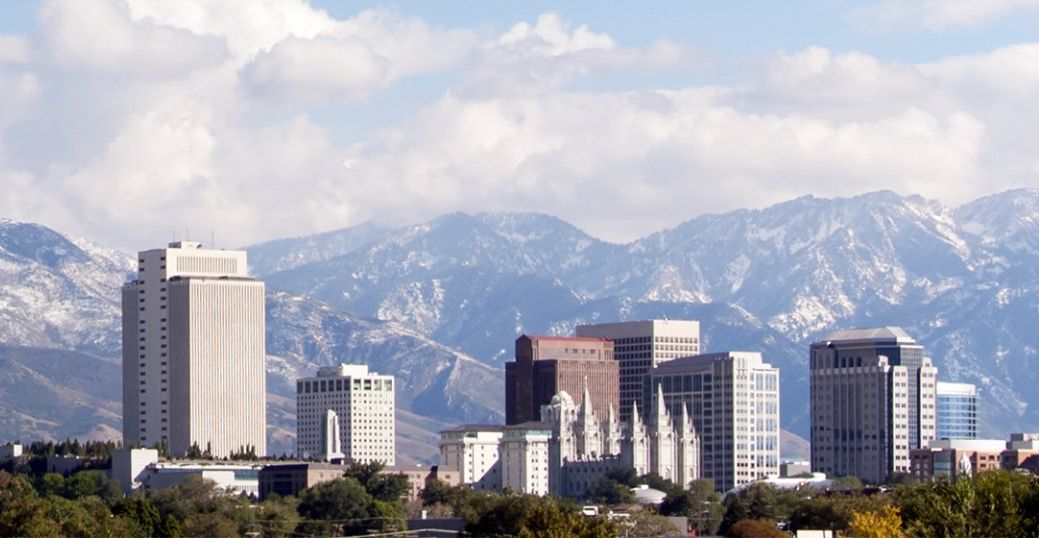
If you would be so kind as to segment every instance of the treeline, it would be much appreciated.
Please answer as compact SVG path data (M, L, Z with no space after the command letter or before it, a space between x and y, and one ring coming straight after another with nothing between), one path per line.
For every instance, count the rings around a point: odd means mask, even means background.
M946 537L1039 536L1039 480L1031 475L1008 471L990 471L968 477L915 484L900 484L889 490L850 488L833 490L815 489L782 490L766 484L754 484L736 494L729 495L719 507L706 484L688 491L670 493L661 508L661 512L687 516L701 534L718 534L734 537L785 537L799 530L833 530L849 536L886 538L921 537Z

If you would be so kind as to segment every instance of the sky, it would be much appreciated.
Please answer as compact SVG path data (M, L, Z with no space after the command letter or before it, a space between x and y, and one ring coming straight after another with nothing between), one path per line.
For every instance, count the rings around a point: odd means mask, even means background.
M0 217L39 223L127 251L157 247L174 238L195 237L227 248L348 227L371 221L394 225L422 222L448 212L531 211L556 215L605 240L625 242L707 213L762 207L800 196L848 196L883 189L924 196L950 206L1013 188L1039 186L1039 0L701 1L591 2L354 2L321 0L55 0L0 4Z

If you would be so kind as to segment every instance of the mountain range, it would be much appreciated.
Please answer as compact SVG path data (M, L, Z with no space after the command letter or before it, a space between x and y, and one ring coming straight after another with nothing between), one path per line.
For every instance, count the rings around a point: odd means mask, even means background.
M529 213L448 214L423 224L394 228L371 223L307 237L283 239L248 247L251 272L268 283L268 366L270 447L277 452L293 450L294 379L336 362L362 362L398 377L398 442L403 462L423 462L435 459L436 430L453 423L502 420L502 363L511 359L513 340L520 334L570 334L579 323L656 318L700 320L704 351L757 350L782 371L782 427L797 435L808 435L807 345L836 328L901 325L923 344L945 380L975 382L982 391L982 434L1003 437L1009 431L1039 430L1039 394L1035 393L1039 311L1039 191L1015 189L953 208L916 196L879 192L828 200L807 196L761 209L705 215L623 245L600 240L555 217ZM0 420L0 438L113 435L119 428L119 287L133 267L133 257L35 224L0 219L0 385L6 419ZM783 450L792 456L805 450L792 435Z

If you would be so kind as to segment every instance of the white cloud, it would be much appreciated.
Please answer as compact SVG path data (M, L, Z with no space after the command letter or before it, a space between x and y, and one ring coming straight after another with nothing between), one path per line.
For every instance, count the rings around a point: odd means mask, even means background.
M218 66L225 60L226 48L222 39L198 35L191 32L145 21L132 21L126 5L110 0L51 0L42 7L40 12L45 50L53 62L62 69L90 74L164 78L184 76L194 71Z
M903 24L913 24L932 31L939 31L951 28L964 28L978 26L1006 17L1016 11L1039 8L1039 1L1035 0L886 0L869 4L855 11L853 17L866 24L888 27Z
M470 33L461 31L439 31L418 20L400 18L390 12L367 11L315 37L286 37L272 46L269 51L261 51L242 71L244 83L254 91L265 96L291 100L318 101L333 99L364 99L406 76L442 71L455 65L469 52L476 40Z
M0 34L0 64L8 63L9 64L21 64L29 61L29 49L28 40L22 36Z
M749 83L660 90L603 91L588 83L600 74L637 75L649 70L680 71L700 66L701 54L663 40L647 47L629 47L608 35L549 14L501 30L438 28L420 19L376 9L340 21L297 0L214 1L55 0L44 7L38 36L6 39L15 45L0 63L0 181L10 194L0 202L1 215L51 224L63 230L132 249L158 244L175 228L205 236L211 229L227 247L346 226L369 218L418 220L457 210L533 210L556 214L611 239L628 239L703 213L774 203L800 194L847 195L883 187L954 202L1010 186L1039 185L1039 159L1034 150L1034 126L1039 124L1039 44L1026 44L923 64L887 62L864 53L813 47L767 57ZM423 91L379 93L422 73L439 75ZM339 130L366 112L376 117L373 132Z
M703 61L703 55L662 39L647 48L620 48L609 35L594 32L584 25L573 29L552 12L538 16L537 23L519 22L498 37L483 44L474 61L455 88L457 92L475 97L484 97L509 94L533 94L557 89L574 78L598 72L612 72L660 70L689 68Z

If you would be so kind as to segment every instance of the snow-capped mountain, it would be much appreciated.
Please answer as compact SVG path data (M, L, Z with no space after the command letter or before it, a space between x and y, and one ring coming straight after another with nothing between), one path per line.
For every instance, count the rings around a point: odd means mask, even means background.
M1039 412L1028 388L1032 380L1007 368L1025 368L1035 349L1025 328L1036 321L1036 308L1031 308L1039 246L1039 191L1017 190L985 198L955 209L918 197L879 191L850 198L822 199L808 196L762 209L703 216L623 246L600 241L555 218L533 214L454 214L392 232L377 242L338 257L269 275L271 285L310 295L354 313L399 322L494 365L511 357L511 339L522 332L568 333L578 321L629 319L667 315L700 318L705 340L725 329L734 336L732 347L761 350L784 371L784 380L804 381L808 343L837 327L903 324L929 349L948 379L977 382L984 391L986 420L993 430L1039 428ZM784 425L805 434L807 391L793 388L784 395ZM721 329L702 305L727 305L741 314L737 324Z
M919 197L882 192L835 200L805 197L762 209L703 216L622 246L600 240L555 217L535 214L450 214L422 224L391 230L371 225L249 247L251 267L268 282L269 418L273 451L292 450L295 418L293 380L334 362L362 362L399 378L398 428L404 461L427 461L435 456L436 430L447 424L500 419L503 402L501 364L512 357L513 339L521 333L569 334L578 323L669 317L700 320L705 351L758 350L782 371L782 426L801 435L807 434L807 344L836 328L901 324L925 346L947 380L976 382L983 391L983 433L1002 436L1005 432L1039 429L1039 397L1032 388L1039 382L1039 330L1039 191L1018 190L987 197L954 209ZM118 382L119 286L133 267L133 258L32 224L0 221L0 393L5 403L0 438L111 434L119 428L118 412ZM25 397L50 394L66 384L74 388L60 397ZM74 385L75 371L96 380Z

